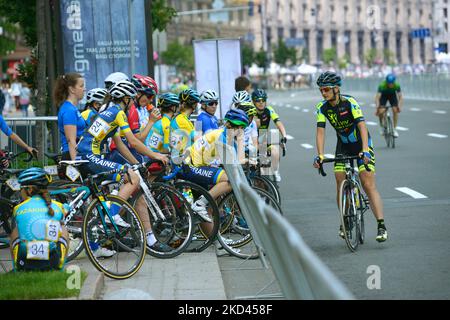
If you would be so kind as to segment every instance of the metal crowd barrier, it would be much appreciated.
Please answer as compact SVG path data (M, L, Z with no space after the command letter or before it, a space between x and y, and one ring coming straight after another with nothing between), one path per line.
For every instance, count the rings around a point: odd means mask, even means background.
M401 87L402 93L404 98L420 99L432 101L450 101L450 92L448 89L450 86L450 74L444 73L439 74L404 75L397 75L397 80ZM346 77L343 81L342 90L351 94L353 92L372 92L375 97L379 84L385 78L376 77L362 78L354 78Z
M46 152L59 152L52 149L52 139L56 139L58 147L60 143L58 137L52 137L48 128L47 127L48 122L53 122L57 123L58 118L55 116L51 117L15 117L3 118L6 122L17 135L30 146L37 147L39 138L42 144L41 150L38 150L44 165L48 165L48 159L42 155ZM1 132L0 137L0 149L6 149L14 153L19 152L19 147ZM38 138L37 134L39 132L38 127L41 133Z
M307 245L294 227L281 215L261 200L258 195L249 185L242 169L236 158L233 148L218 142L216 146L239 205L249 227L263 265L267 268L266 257L267 257L285 299L304 300L319 299L347 300L354 299L352 294ZM260 296L254 296L249 298L260 298Z

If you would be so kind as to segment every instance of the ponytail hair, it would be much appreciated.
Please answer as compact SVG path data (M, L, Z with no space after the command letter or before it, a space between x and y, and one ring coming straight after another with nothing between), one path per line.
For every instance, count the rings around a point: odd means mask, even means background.
M77 83L78 79L82 78L82 75L78 73L67 73L67 74L59 76L56 81L53 94L54 98L54 100L58 109L64 101L68 98L69 94L69 87L74 87Z
M46 203L48 208L48 214L53 217L54 215L54 211L52 207L51 208L52 200L47 189L42 189L42 187L40 187L32 185L33 186L27 186L25 190L28 196L31 197L35 195L38 195L42 197Z

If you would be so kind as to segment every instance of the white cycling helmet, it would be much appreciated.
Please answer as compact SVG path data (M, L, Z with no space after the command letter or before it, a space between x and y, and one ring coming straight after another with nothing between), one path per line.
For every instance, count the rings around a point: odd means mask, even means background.
M94 102L103 103L104 100L108 92L106 89L100 88L96 88L89 91L88 90L86 102L89 104L90 104Z
M104 81L105 85L106 90L107 89L111 88L111 86L120 81L130 81L129 77L125 74L121 72L114 72L107 76Z
M129 81L124 80L116 83L110 88L108 92L112 97L120 99L126 96L132 97L133 98L137 95L137 91L135 86Z
M203 105L203 103L207 103L213 101L218 101L219 99L219 97L215 90L207 90L203 92L200 98L200 101Z
M250 94L246 91L239 91L234 94L232 101L234 104L238 104L246 102L252 102L252 100Z

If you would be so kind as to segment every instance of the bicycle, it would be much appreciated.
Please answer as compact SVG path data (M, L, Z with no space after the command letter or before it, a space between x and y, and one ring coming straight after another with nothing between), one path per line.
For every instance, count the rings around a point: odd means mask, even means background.
M110 278L122 280L133 276L141 267L145 259L146 241L143 224L135 210L128 202L117 196L106 193L103 187L96 181L105 176L118 173L127 175L127 169L118 169L91 175L87 175L83 182L85 185L66 187L62 186L49 192L54 196L63 194L76 194L73 199L68 205L70 210L65 219L65 224L87 203L89 204L84 215L81 232L83 242L88 258L98 270ZM113 205L120 208L119 213L130 226L125 228L118 226L111 217L110 209ZM97 258L94 253L96 246L107 248L116 252L114 256L108 259ZM87 160L60 162L72 166L71 171L78 170L74 167L83 165ZM68 228L69 232L79 237L80 228Z
M395 142L394 129L393 122L390 109L391 110L393 108L386 108L386 109L383 116L383 135L386 141L387 147L395 148Z
M329 159L324 159L319 165L319 173L323 176L327 176L323 168L323 163L340 162L344 162L346 177L339 187L339 208L341 227L344 234L344 238L348 247L352 252L356 251L358 244L363 244L365 235L364 218L364 213L370 209L369 200L362 187L360 182L357 168L355 168L354 161L361 158L358 156L339 156ZM371 171L367 165L364 165L367 171Z

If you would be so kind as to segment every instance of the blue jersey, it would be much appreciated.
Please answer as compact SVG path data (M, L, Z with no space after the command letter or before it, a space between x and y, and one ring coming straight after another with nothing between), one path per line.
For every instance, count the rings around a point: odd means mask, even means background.
M163 153L164 151L169 150L170 138L171 123L172 119L168 116L165 113L162 118L153 125L145 142L145 145L149 147L153 152Z
M203 112L198 116L197 121L200 121L202 124L202 130L203 134L207 133L208 131L213 130L219 129L218 119L213 115L210 115L210 114L206 112Z
M4 120L4 119L0 114L0 128L3 133L7 136L10 137L12 134L13 133L11 128L8 126Z
M58 128L60 133L61 141L61 148L63 153L68 152L69 150L68 144L67 140L65 136L64 125L71 125L76 126L77 130L77 140L82 135L84 130L86 126L86 123L78 109L74 105L68 101L65 101L61 106L58 113Z
M31 241L48 241L52 243L50 249L54 248L54 243L58 241L61 236L61 227L64 216L65 210L62 204L56 201L53 201L51 206L54 212L54 216L49 216L47 204L41 196L36 195L26 200L15 207L13 214L17 223L17 227L20 240Z

